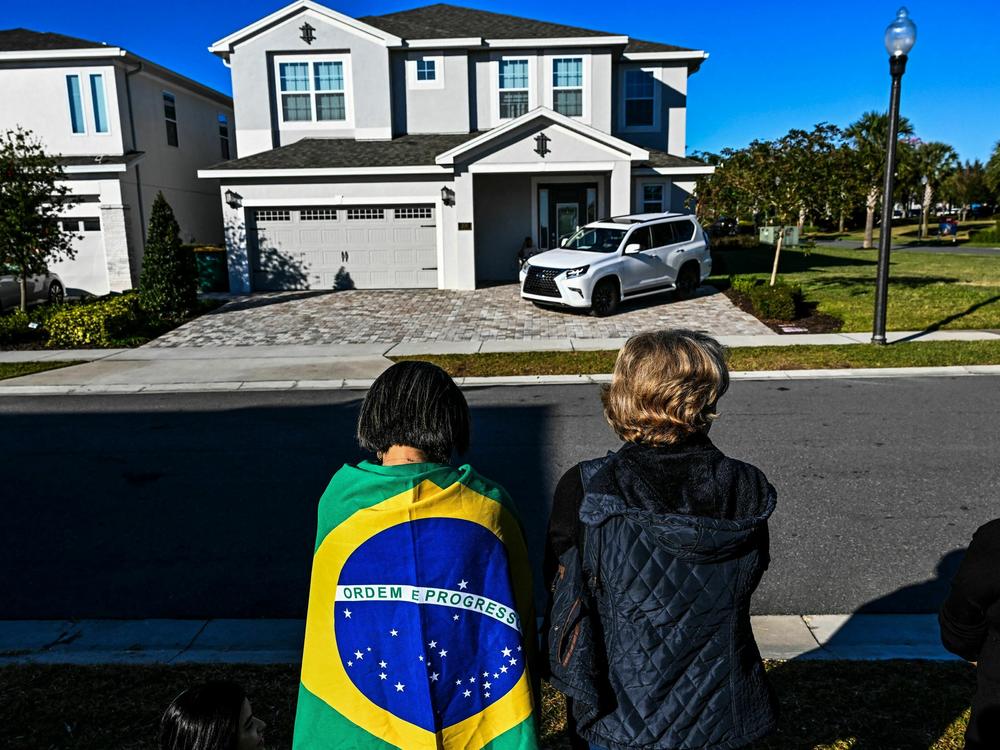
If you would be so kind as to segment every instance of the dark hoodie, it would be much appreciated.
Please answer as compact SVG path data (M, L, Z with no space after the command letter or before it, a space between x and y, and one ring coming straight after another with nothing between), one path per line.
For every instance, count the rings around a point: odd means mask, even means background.
M547 576L553 573L561 556L582 539L585 523L598 560L596 602L601 644L608 667L604 703L599 716L581 705L573 706L579 733L589 742L613 750L641 747L651 750L742 747L774 730L776 708L750 627L749 600L768 564L767 520L775 506L775 492L762 473L753 466L725 457L703 434L671 447L652 447L629 444L607 458L582 464L562 478L555 498L547 554Z

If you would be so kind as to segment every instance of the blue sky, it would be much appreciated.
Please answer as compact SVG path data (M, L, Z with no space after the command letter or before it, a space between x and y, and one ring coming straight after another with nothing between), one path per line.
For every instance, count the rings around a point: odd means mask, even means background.
M889 81L882 34L899 6L893 2L846 0L838 3L758 2L652 2L645 0L611 3L586 0L550 2L461 0L464 5L707 50L712 56L689 82L688 149L716 151L726 146L740 147L753 139L777 137L793 127L808 128L821 120L844 126L866 110L887 108ZM952 143L963 159L987 159L1000 135L1000 48L995 31L1000 25L1000 4L992 0L968 0L962 3L921 0L907 4L919 32L903 83L902 109L922 139ZM206 49L210 43L284 5L280 0L132 2L46 0L37 4L4 2L0 23L4 27L24 27L67 34L118 45L227 93L231 92L228 69ZM413 0L330 0L330 7L354 16L392 12L424 4Z

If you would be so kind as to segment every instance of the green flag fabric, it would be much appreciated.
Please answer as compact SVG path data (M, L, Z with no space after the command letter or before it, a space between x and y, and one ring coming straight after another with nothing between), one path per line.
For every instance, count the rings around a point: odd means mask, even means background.
M320 501L293 748L297 750L401 748L405 750L537 750L531 667L535 641L530 568L522 532L507 492L466 465L414 464L386 467L366 462L337 471Z

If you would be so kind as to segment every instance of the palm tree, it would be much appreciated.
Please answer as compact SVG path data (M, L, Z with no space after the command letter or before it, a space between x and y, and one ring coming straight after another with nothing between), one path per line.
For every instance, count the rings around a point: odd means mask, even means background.
M927 180L923 185L921 220L921 237L927 237L927 220L935 189L939 187L960 165L957 153L950 145L940 142L925 142L919 144L915 151L915 174L919 175L922 183L925 176Z
M869 187L866 198L866 221L863 248L871 248L873 244L874 215L881 192L881 182L885 169L886 145L888 140L889 126L888 114L869 110L845 130L845 135L853 144L859 158L859 164L866 183ZM907 118L901 116L898 128L898 137L907 137L913 134L912 126Z

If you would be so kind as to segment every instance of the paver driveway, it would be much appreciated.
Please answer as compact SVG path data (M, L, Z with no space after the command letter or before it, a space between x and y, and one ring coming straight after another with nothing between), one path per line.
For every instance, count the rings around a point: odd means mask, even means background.
M772 333L764 324L740 310L712 287L703 286L698 297L676 303L670 293L623 305L616 315L600 319L584 313L540 308L519 299L517 284L506 284L472 291L424 290L350 291L322 293L288 292L260 294L238 298L150 343L156 347L199 346L426 342L431 341L530 340L578 338L623 338L647 329L684 326L716 335Z

